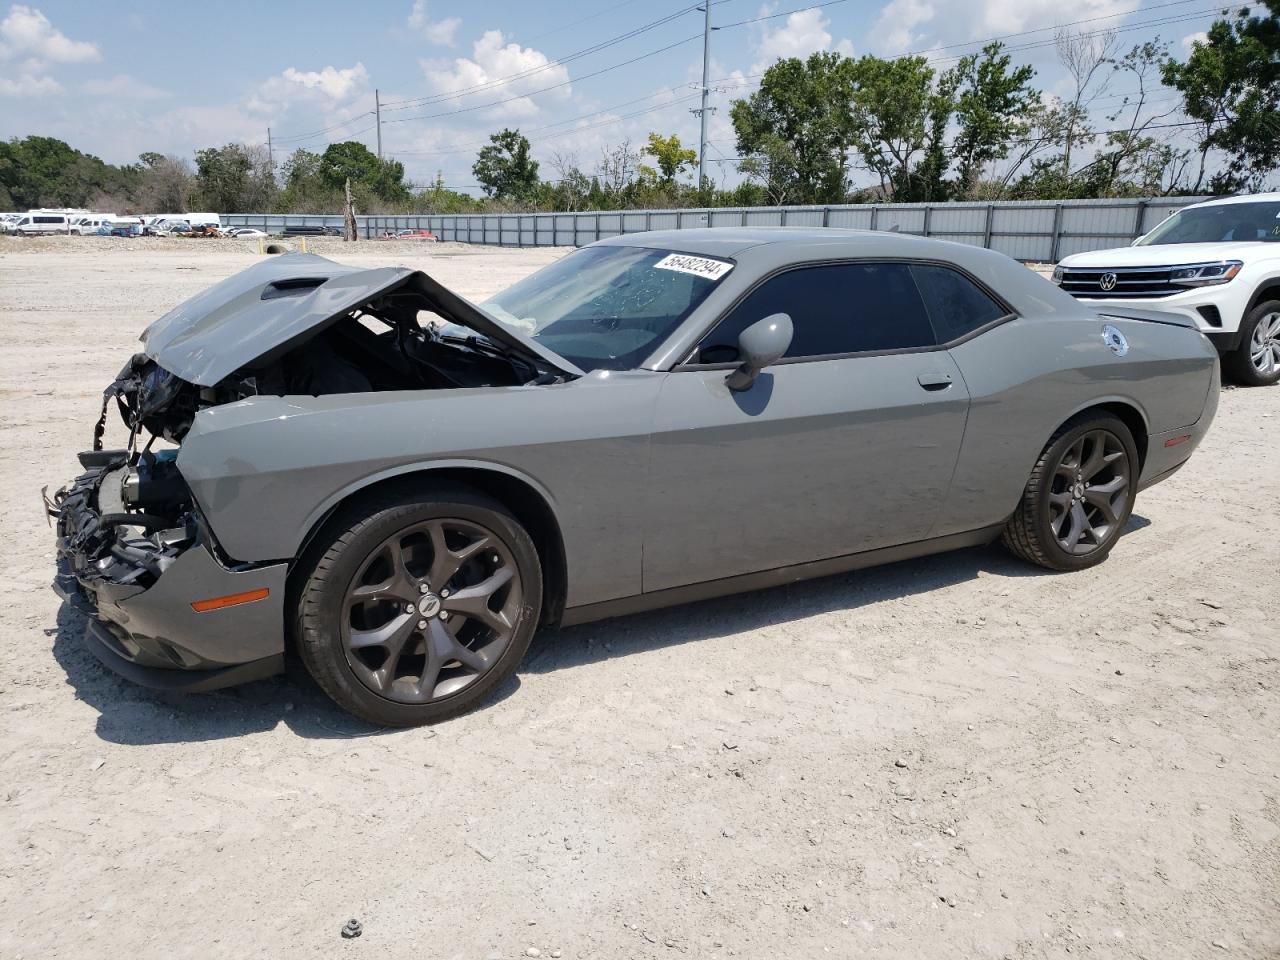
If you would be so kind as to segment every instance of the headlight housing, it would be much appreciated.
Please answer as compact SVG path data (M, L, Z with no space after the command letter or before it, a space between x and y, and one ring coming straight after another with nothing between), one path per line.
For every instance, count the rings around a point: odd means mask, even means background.
M1061 284L1063 279L1064 273L1063 267L1059 265L1060 266L1056 266L1052 274L1052 281L1056 284Z
M1200 286L1220 284L1228 282L1236 276L1242 268L1243 262L1234 260L1172 267L1169 281L1174 284L1188 286Z

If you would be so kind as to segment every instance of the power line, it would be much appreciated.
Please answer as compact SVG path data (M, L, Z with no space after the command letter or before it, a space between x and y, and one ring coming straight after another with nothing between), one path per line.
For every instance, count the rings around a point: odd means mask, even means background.
M387 102L384 106L388 109L407 109L416 105L426 105L460 98L535 75L577 60L610 47L674 21L697 9L697 5L690 5L664 17L564 56L510 75L486 81L449 93Z
M703 37L704 33L700 32L624 61L596 71L530 91L497 100L437 113L388 119L386 123L396 123L439 118L499 106L578 83L659 55ZM828 0L826 2L724 25L721 29L772 19L778 17L848 2L848 0Z

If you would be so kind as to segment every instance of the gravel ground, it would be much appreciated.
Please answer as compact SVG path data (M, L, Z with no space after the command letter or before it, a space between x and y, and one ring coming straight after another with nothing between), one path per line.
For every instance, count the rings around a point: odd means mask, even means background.
M1141 495L1131 529L1104 566L1076 575L1048 575L1021 565L994 546L688 607L540 635L519 675L488 707L438 728L391 732L366 727L339 712L300 674L202 697L163 699L109 676L79 644L82 622L49 592L53 539L38 509L38 488L76 474L75 452L88 446L100 395L149 321L177 302L252 262L257 245L220 241L59 239L0 241L0 639L0 957L824 957L1259 957L1280 957L1280 629L1280 389L1228 390L1210 436L1181 474ZM315 245L351 262L418 264L478 299L562 253L408 244ZM351 917L363 922L362 938L344 942L339 929Z

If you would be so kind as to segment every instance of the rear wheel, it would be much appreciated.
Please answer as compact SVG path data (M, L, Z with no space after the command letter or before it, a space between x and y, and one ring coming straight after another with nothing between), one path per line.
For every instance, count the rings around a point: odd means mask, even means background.
M1245 318L1241 326L1241 341L1239 347L1223 358L1223 365L1235 381L1247 386L1263 386L1273 384L1280 380L1280 301L1271 300L1257 305Z
M388 726L410 726L444 720L473 708L514 672L529 645L538 620L542 589L540 564L533 543L519 523L498 501L458 488L427 499L412 494L386 497L349 512L331 526L332 539L315 561L299 594L296 634L302 659L319 685L343 708L371 723Z
M1131 432L1120 419L1107 415L1087 413L1068 422L1052 437L1035 465L1018 507L1002 535L1003 542L1016 555L1029 562L1057 571L1080 570L1102 562L1112 549L1132 511L1138 475L1138 456Z

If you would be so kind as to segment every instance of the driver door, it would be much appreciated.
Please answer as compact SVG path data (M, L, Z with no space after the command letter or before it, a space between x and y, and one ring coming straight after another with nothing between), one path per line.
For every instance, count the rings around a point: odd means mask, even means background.
M658 398L651 447L652 524L644 539L643 588L646 592L793 565L927 538L949 486L967 416L968 394L949 352L938 347L929 319L906 263L829 263L794 269L767 279L734 308L703 341L692 360L667 375ZM737 335L752 323L778 311L790 314L795 332L788 354L744 391L729 391L724 378L735 367Z

